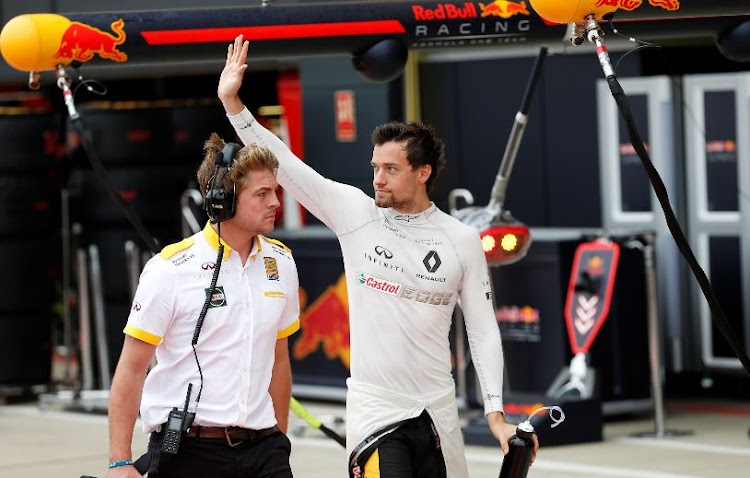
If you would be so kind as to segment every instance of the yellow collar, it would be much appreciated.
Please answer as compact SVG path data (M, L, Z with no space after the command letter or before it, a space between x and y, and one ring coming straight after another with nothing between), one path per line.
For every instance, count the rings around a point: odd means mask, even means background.
M203 230L204 237L214 250L218 252L219 244L219 238L217 232L213 228L209 220ZM251 256L260 252L262 247L260 239L258 235L254 236L257 248L254 252L252 246L250 253ZM223 260L226 260L232 248L221 238L221 243L224 245Z

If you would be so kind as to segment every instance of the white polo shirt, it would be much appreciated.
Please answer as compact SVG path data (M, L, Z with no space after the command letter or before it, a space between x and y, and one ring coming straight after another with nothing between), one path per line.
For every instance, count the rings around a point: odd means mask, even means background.
M256 235L249 257L244 266L238 253L225 244L223 258L215 292L205 317L196 348L203 376L203 388L194 423L205 426L235 426L254 429L268 428L276 424L272 402L268 389L271 379L276 340L290 335L299 329L299 302L297 269L290 250L280 242ZM157 364L149 373L145 382L140 411L145 433L155 431L165 422L172 407L183 408L189 382L193 384L191 404L195 401L200 387L200 376L191 345L196 325L215 267L218 250L218 235L208 223L203 231L165 248L144 266L124 333L157 346L156 352Z

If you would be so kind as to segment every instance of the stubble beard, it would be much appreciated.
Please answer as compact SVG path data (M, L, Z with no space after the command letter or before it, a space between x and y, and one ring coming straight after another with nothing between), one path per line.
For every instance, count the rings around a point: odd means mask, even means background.
M375 199L376 206L383 208L389 208L399 210L404 210L408 209L411 205L411 203L406 201L397 199L391 194L384 198L380 199Z

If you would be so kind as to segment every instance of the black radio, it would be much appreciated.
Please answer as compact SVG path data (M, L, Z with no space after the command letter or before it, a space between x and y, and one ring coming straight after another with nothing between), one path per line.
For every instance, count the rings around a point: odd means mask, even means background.
M190 382L188 389L184 407L183 410L178 410L175 406L169 414L163 438L162 451L169 454L176 454L178 451L182 433L186 432L192 424L195 414L188 411L188 406L191 394L192 386Z

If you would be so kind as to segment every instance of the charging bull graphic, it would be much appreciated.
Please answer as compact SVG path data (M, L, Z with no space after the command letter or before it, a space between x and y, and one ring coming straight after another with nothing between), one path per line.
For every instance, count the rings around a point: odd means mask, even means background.
M63 34L60 47L54 57L58 59L63 58L85 62L93 58L96 53L102 58L119 62L127 61L128 55L116 48L125 42L124 21L120 19L113 22L110 27L116 36L85 24L73 21Z
M75 21L59 14L41 13L21 15L10 20L0 32L0 51L5 61L12 67L21 71L33 71L38 72L57 69L60 65L66 66L74 61L83 63L93 59L97 55L103 59L119 63L127 61L130 56L120 49L128 36L125 32L125 20L120 18L113 21L111 16L105 21L91 20ZM113 33L106 32L89 24L110 25Z
M518 14L530 15L525 0L518 3L505 0L495 0L494 2L487 4L480 3L478 4L482 12L480 16L483 18L489 16L498 16L504 19L508 19Z
M294 359L301 360L321 348L329 360L339 359L348 369L350 365L350 351L348 305L346 281L343 273L335 284L328 287L300 316L301 332L299 338L293 343L292 354Z
M631 11L641 6L644 0L597 0L596 4L596 8L604 6L618 7L625 10ZM680 8L680 4L679 0L650 0L648 2L651 6L658 7L671 11L676 10Z

